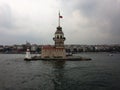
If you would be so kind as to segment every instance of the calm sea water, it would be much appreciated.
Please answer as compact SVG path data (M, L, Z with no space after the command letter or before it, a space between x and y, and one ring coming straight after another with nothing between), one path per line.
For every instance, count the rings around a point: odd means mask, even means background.
M0 54L0 90L120 90L120 54L113 54L113 56L108 56L108 53L83 53L78 55L92 58L92 61L68 61L64 62L48 61L33 61L27 62L22 59L24 59L24 55L20 54Z

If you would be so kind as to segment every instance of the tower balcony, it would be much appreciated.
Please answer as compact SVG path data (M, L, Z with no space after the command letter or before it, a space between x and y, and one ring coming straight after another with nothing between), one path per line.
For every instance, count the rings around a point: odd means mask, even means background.
M65 41L67 39L64 37L59 38L53 37L53 40L56 41L56 40L59 41L60 40L61 42L61 40Z

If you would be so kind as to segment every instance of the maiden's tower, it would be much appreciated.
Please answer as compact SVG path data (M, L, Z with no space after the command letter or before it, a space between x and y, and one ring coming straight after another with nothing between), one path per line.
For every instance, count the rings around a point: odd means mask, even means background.
M66 58L66 54L64 44L65 39L64 34L62 30L62 27L60 25L60 20L62 17L59 12L58 23L58 27L55 29L57 29L55 33L53 38L54 42L54 45L46 45L42 47L41 58Z

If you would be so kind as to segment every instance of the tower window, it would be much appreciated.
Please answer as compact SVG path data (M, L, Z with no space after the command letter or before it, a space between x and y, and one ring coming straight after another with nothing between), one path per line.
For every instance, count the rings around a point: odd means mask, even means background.
M62 39L62 35L61 34L60 39Z
M59 36L57 36L57 39L59 39Z

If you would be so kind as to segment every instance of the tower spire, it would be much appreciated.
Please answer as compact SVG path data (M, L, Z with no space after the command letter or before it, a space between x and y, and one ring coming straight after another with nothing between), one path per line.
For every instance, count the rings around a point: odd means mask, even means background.
M58 19L58 25L60 28L60 18L64 18L60 15L60 9L58 15L59 16Z
M59 15L58 23L58 26L60 26L60 10L58 15Z

